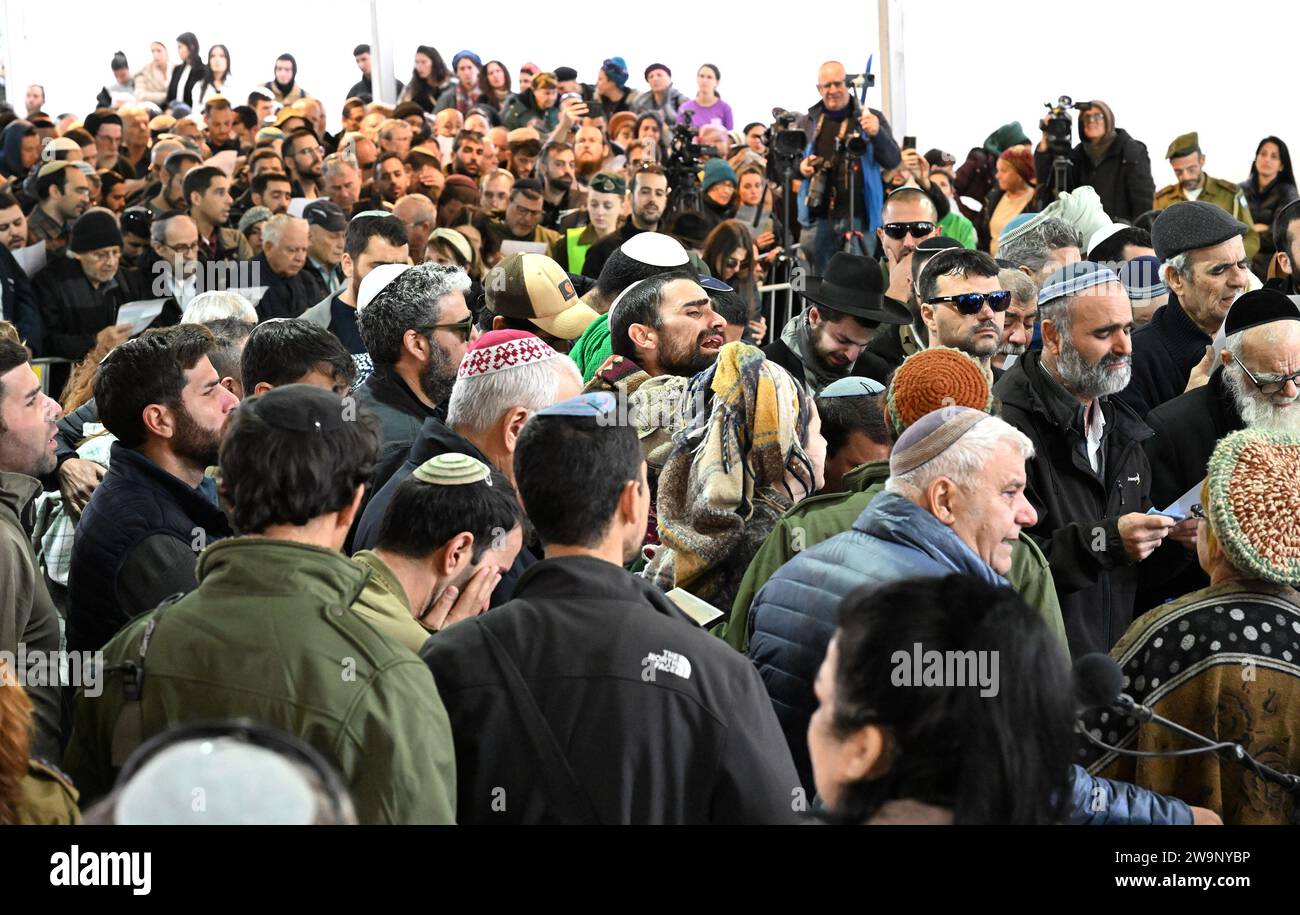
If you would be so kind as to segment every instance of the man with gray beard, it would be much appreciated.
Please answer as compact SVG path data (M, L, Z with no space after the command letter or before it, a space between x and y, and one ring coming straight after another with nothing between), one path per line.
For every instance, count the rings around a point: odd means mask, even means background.
M1171 517L1146 513L1150 506L1151 469L1140 443L1152 433L1133 411L1112 396L1125 388L1131 378L1133 321L1130 300L1118 277L1110 269L1087 261L1061 266L1048 277L1038 297L1044 348L1021 356L995 386L994 393L1002 402L1002 417L1030 437L1036 450L1028 465L1027 494L1039 520L1028 532L1040 542L1055 579L1072 655L1108 650L1133 621L1138 563L1147 558L1168 535L1188 543L1195 534L1195 521L1178 525Z
M998 278L1001 288L1012 293L1011 303L1004 316L1001 344L992 359L993 368L1005 371L1018 358L1024 354L1033 338L1038 315L1037 288L1033 280L1025 273L1015 268L1004 268L999 271Z
M1293 298L1268 288L1245 293L1232 304L1224 323L1226 339L1219 366L1207 383L1154 408L1145 420L1155 434L1142 443L1152 469L1151 499L1157 509L1167 508L1205 479L1209 459L1217 443L1230 433L1246 428L1293 432L1300 431L1300 324L1300 309ZM1170 565L1169 574L1155 577L1144 575L1139 589L1140 607L1147 608L1202 587L1208 580L1200 568L1193 552L1164 549L1161 565Z

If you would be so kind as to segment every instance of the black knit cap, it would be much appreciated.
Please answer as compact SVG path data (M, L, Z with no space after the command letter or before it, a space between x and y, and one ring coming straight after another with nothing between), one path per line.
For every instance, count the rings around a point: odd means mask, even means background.
M86 211L72 225L68 248L75 253L84 253L110 247L122 245L123 239L114 214L110 210L96 208Z
M564 66L555 68L554 73L555 77L558 82L568 81L577 79L577 72L574 68Z
M1224 323L1224 335L1229 336L1247 329L1283 320L1300 320L1300 309L1292 298L1276 289L1262 288L1244 293L1231 306Z
M1172 205L1156 218L1151 230L1153 245L1157 256L1164 262L1186 251L1215 246L1235 236L1244 236L1248 230L1247 226L1234 219L1224 210L1211 204L1199 201L1184 201Z

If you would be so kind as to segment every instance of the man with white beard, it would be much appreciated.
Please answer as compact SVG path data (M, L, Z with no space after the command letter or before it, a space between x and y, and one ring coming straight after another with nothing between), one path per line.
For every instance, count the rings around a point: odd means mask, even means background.
M1038 540L1049 562L1057 588L1072 656L1109 649L1133 620L1138 563L1147 558L1168 535L1189 542L1195 534L1195 521L1176 524L1169 516L1150 514L1151 467L1139 443L1151 433L1136 414L1113 396L1128 385L1132 370L1132 311L1128 294L1114 272L1096 263L1080 262L1060 267L1048 277L1038 297L1044 347L1021 356L994 386L994 395L1002 401L1002 418L1025 433L1036 447L1028 464L1026 493L1040 521L1027 532Z
M1151 498L1157 510L1168 508L1205 479L1209 458L1220 439L1242 428L1300 432L1300 309L1294 299L1277 290L1264 288L1245 293L1233 303L1224 321L1225 347L1219 355L1219 366L1206 383L1153 409L1145 420L1155 434L1142 443L1152 469ZM1204 586L1208 580L1197 563L1195 553L1166 547L1150 571L1161 570L1160 574L1144 575L1139 588L1139 609L1146 609Z
M1296 374L1300 373L1300 309L1292 298L1272 288L1247 292L1234 302L1224 322L1225 346L1220 355L1221 365L1205 384L1161 405L1148 414L1147 423L1157 433L1143 444L1153 470L1152 501L1159 508L1166 507L1205 478L1208 460L1219 440L1230 433L1245 428L1300 432L1300 406Z

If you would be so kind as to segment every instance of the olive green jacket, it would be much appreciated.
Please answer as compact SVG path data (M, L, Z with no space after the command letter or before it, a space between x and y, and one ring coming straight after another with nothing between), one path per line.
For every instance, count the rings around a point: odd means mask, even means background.
M748 645L748 620L749 610L758 591L777 570L797 553L848 530L877 493L881 492L889 475L889 462L885 460L866 463L843 475L846 491L815 496L798 503L788 510L756 553L743 578L727 623L714 631L738 650L745 651ZM1026 602L1040 610L1045 621L1062 645L1066 644L1065 629L1051 573L1044 554L1023 531L1012 551L1012 568L1005 577Z
M381 557L369 550L362 550L353 555L352 560L367 567L372 573L358 598L353 604L353 609L382 633L398 641L417 653L431 634L411 614L409 600L402 585Z
M111 668L129 660L139 664L143 640L148 643L139 713L143 740L181 723L243 718L293 734L314 747L339 770L362 823L453 823L456 817L455 756L448 717L428 668L411 650L386 636L351 609L371 574L367 568L332 550L300 543L238 536L211 545L198 557L196 590L129 623L104 649L106 669L101 695L91 698L78 691L72 736L63 760L86 803L109 792L124 752L113 753L113 736L118 720L131 721L124 694L125 672Z

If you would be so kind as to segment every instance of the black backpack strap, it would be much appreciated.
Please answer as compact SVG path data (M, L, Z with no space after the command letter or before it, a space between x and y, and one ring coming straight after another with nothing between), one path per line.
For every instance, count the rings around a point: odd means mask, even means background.
M149 646L163 612L182 597L185 593L177 593L166 599L152 612L140 641L137 658L109 668L123 671L123 693L125 701L114 725L111 741L110 763L114 769L120 769L134 750L144 742L144 731L142 699L145 674L145 662Z
M564 825L599 825L600 821L588 796L584 791L516 665L499 641L481 619L475 619L487 648L503 677L503 683L539 761L549 797L551 811Z

